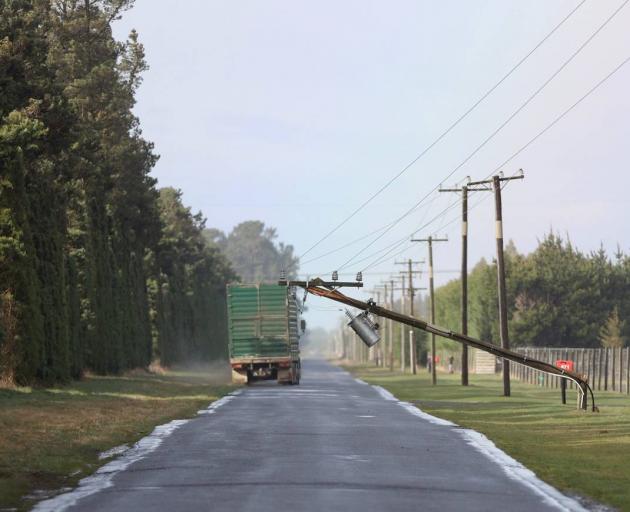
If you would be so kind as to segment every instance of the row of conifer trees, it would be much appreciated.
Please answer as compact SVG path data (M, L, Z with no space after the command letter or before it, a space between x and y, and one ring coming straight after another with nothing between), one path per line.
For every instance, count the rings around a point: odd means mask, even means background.
M226 335L224 290L226 282L236 277L217 248L210 248L203 239L204 219L183 206L180 193L173 189L158 190L150 172L157 160L152 144L144 140L132 109L143 70L147 68L142 47L134 31L123 44L112 37L111 23L132 5L130 0L3 0L0 9L0 379L15 382L59 382L78 377L86 370L101 373L117 373L130 368L146 366L157 357L165 366L190 359L210 359L223 356Z

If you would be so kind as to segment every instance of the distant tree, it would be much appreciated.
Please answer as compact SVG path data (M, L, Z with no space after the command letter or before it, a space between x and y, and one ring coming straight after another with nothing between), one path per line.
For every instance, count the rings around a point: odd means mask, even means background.
M619 317L617 307L615 307L600 330L599 340L602 346L608 348L619 348L624 346L625 340L622 334L622 322Z
M512 243L508 243L505 253L508 300L509 332L512 345L594 347L599 345L602 326L606 324L613 335L626 339L630 336L630 326L621 320L630 309L630 258L618 249L612 261L603 249L585 254L576 249L569 240L550 232L539 243L537 248L529 255L520 255ZM496 266L481 260L471 271L469 277L469 329L473 336L496 341L498 337L498 315ZM460 280L454 280L436 290L438 320L451 328L458 328Z
M240 276L243 282L274 281L278 279L281 271L285 270L288 277L294 277L299 269L299 259L293 255L293 245L286 245L281 242L275 243L278 236L275 228L267 227L260 221L248 221L238 224L227 236L218 229L205 229L204 236L209 243L221 249L230 262L234 271Z

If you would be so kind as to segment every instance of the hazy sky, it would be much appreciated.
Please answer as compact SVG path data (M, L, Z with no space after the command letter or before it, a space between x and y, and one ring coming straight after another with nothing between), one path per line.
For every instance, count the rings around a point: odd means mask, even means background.
M132 27L138 30L151 67L138 94L137 111L146 137L154 142L161 158L154 172L160 185L181 188L186 203L208 216L208 226L228 231L242 220L259 219L278 229L281 240L293 244L299 256L419 154L553 29L580 2L555 0L523 1L280 1L136 0L136 6L114 25L116 37L123 38ZM484 178L630 55L630 6L625 7L537 97L449 179L444 179L465 159L562 65L624 1L589 0L475 111L350 222L303 258L303 262L336 249L394 221L441 182L451 185L469 175L474 179ZM549 229L567 233L582 251L620 246L630 252L630 229L626 229L630 175L630 62L555 126L503 168L508 175L523 167L527 178L504 189L505 234L523 252L530 252ZM434 247L438 284L457 276L446 271L459 268L460 207L456 205L416 235L447 234L452 242ZM358 261L404 238L457 200L456 195L433 193L415 211L357 257ZM494 210L489 192L471 198L470 263L494 254ZM302 266L302 271L313 275L339 268L378 235ZM369 286L395 270L393 260L425 258L426 246L417 244L393 257L409 244L402 245L366 275ZM309 298L311 324L327 326L335 321L334 304ZM344 271L354 273L369 266L381 253L349 265Z

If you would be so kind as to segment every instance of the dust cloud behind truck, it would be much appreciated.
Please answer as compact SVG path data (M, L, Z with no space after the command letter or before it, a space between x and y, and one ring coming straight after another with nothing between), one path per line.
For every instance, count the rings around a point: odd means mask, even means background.
M274 379L281 383L299 384L300 376L300 352L299 345L300 331L299 308L294 288L272 284L229 284L227 290L230 364L232 368L232 381L242 383L249 383L258 379Z

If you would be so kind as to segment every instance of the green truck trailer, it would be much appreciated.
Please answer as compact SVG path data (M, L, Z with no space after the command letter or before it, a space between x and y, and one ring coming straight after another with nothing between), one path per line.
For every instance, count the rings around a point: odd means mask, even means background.
M300 362L299 339L301 325L298 304L294 289L276 284L262 284L230 284L227 288L230 363L232 368L232 381L242 383L249 383L257 379L275 379L280 383L300 384Z

